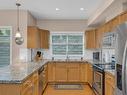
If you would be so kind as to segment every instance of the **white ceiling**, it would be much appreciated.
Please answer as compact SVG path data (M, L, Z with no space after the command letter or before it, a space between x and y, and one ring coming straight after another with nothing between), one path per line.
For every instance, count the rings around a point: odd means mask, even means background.
M21 9L25 9L30 11L35 18L40 19L87 19L101 6L99 5L105 4L103 3L107 0L17 0L22 4ZM0 0L0 9L16 9L15 2L16 4L16 0ZM86 10L82 11L80 10L80 8L84 8ZM58 11L54 10L57 8L61 9Z

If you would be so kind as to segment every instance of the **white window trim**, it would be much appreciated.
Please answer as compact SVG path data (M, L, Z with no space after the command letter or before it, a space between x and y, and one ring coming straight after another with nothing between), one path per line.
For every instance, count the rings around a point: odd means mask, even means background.
M12 40L13 42L12 35L12 26L0 26L0 30L2 28L9 28L10 30L10 64L12 64Z
M49 34L51 34L50 37L50 49L51 57L57 57L61 58L62 57L66 57L67 55L67 54L65 55L53 55L52 50L52 35L55 35L53 34L58 35L64 34L63 35L69 34L68 35L70 34L71 36L73 34L74 35L78 35L76 34L81 35L83 36L83 54L81 55L68 55L69 56L80 57L84 57L85 45L85 37L84 39L85 35L84 37L84 32L78 31L73 31L75 32L71 31L53 31Z

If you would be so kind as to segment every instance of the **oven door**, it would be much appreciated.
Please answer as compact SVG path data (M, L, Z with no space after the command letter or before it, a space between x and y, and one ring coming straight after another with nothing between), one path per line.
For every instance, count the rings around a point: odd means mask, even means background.
M98 93L98 95L103 95L103 84L104 86L103 81L103 73L98 71L94 70L94 78L93 87L96 93Z

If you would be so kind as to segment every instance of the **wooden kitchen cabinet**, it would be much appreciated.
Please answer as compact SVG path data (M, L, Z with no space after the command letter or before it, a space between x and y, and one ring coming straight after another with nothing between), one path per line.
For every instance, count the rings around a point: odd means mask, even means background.
M19 84L10 84L12 83L8 84L10 83L6 84L0 84L0 95L38 95L38 72L36 72L34 73L26 79L23 83Z
M70 63L68 64L67 65L67 81L70 82L80 82L80 64L76 63Z
M102 39L104 34L104 27L103 26L99 28L98 28L96 32L96 48L101 48Z
M54 62L50 62L49 64L48 62L48 82L55 82L55 63Z
M92 64L88 63L90 64L87 64L87 81L92 88L93 80L93 69Z
M123 12L123 13L119 15L119 20L120 24L121 24L127 21L127 11L125 12Z
M47 30L39 29L40 33L40 47L44 49L49 49L49 44L50 32Z
M22 88L21 94L22 93L21 95L33 95L34 91L33 89L34 85L33 86L32 79L30 78L28 79L23 83ZM34 95L35 95L35 94L34 93Z
M42 75L42 79L43 85L42 83L43 87L42 85L43 91L44 91L48 83L48 65L46 63L44 66L44 69L42 73L43 73Z
M67 70L66 63L56 63L55 70L55 81L58 82L67 82Z
M80 82L83 82L81 83L86 82L87 82L87 63L80 63Z
M87 64L83 63L77 63L75 62L76 63L62 62L58 63L60 62L51 63L53 62L49 63L48 64L48 82L87 82Z
M38 78L38 72L36 72L26 80L22 85L22 89L21 93L23 93L20 95L38 95L39 87L38 89L39 84L37 83L39 83Z
M28 26L27 29L27 48L40 48L40 33L38 28L33 26Z
M32 80L33 85L32 83L33 86L33 94L31 95L39 95L39 79L38 72L34 73L32 77L33 77Z
M95 47L96 43L96 34L95 36L96 32L95 31L97 30L90 30L85 32L86 42L86 49L94 49L96 46Z
M115 95L115 78L112 74L106 73L105 76L105 95Z

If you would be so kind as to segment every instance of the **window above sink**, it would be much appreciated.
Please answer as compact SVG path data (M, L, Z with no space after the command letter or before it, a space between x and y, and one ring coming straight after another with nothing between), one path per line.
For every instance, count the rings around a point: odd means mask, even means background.
M65 58L66 60L67 57L71 59L79 57L79 58L83 57L84 53L84 34L83 32L77 33L72 33L68 32L70 33L52 33L51 36L51 47L52 57L61 57L63 59Z

